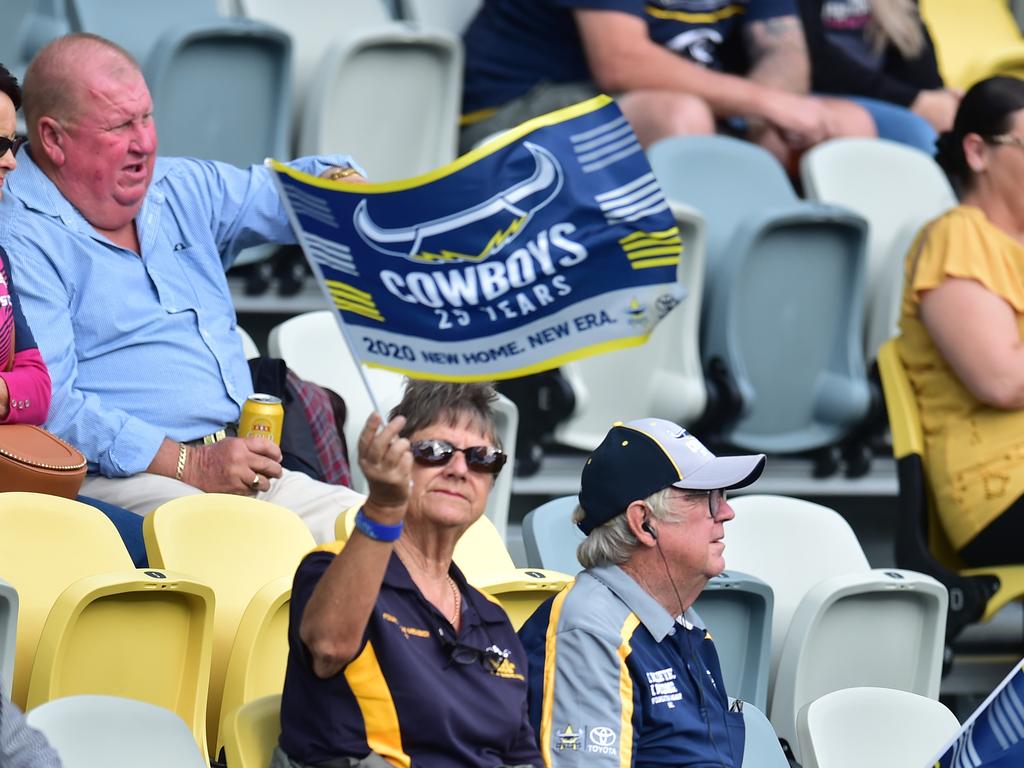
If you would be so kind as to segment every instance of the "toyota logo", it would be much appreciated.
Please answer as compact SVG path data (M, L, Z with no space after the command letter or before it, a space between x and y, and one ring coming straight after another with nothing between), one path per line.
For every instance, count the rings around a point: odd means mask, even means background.
M616 741L616 733L609 727L600 726L589 729L589 740L595 744L602 747L609 747Z

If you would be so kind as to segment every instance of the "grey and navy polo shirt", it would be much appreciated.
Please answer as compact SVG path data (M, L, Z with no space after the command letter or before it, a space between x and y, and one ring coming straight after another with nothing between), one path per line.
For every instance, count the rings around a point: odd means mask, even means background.
M701 768L739 768L743 759L744 727L742 712L730 712L719 661L712 639L691 610L676 620L619 567L603 566L579 573L575 583L544 604L519 631L528 657L530 716L539 738L541 753L546 768L651 768L658 766Z
M416 768L493 768L503 764L542 766L527 713L524 651L501 605L468 585L456 565L449 572L463 593L462 626L456 641L464 647L484 651L474 663L454 662L451 647L440 640L439 629L455 639L454 627L420 592L399 559L392 555L358 655L336 676L322 680L313 673L308 652L298 635L301 617L316 585L342 545L338 542L316 549L301 562L295 577L290 607L289 652L282 702L280 747L294 760L318 766L341 757L365 757L372 749L394 765Z

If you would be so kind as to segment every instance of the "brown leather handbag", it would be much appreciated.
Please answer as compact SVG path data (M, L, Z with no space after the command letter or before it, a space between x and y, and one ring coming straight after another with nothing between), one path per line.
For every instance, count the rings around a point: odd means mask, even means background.
M37 426L21 424L0 425L0 491L27 491L61 496L74 499L77 495L86 473L86 460L82 453L55 435Z

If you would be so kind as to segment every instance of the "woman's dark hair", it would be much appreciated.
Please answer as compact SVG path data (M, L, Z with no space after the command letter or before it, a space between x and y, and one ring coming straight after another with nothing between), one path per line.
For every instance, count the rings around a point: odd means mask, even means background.
M22 98L22 92L17 80L11 72L2 64L0 64L0 92L4 93L10 98L13 103L15 110L20 109Z
M1024 80L1006 76L996 76L978 82L967 91L959 105L952 129L942 134L936 142L936 160L945 172L958 194L962 194L970 189L974 181L973 173L967 163L963 148L963 138L970 133L975 133L987 140L1010 131L1013 113L1024 108Z

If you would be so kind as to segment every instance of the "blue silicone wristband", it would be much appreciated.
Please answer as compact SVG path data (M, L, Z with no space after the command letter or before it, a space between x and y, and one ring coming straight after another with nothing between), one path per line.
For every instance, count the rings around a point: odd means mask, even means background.
M393 542L399 538L403 529L402 521L395 525L389 525L378 523L364 515L362 508L356 513L354 524L356 529L369 538L377 541L386 542Z

